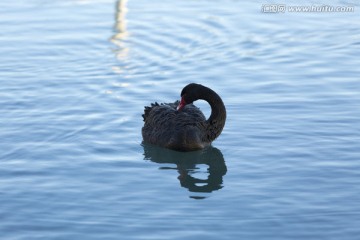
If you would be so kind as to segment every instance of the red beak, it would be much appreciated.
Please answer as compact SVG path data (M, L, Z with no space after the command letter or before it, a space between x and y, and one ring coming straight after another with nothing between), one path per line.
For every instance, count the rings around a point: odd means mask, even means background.
M177 108L177 111L180 111L185 107L186 103L183 97L182 96L180 103Z

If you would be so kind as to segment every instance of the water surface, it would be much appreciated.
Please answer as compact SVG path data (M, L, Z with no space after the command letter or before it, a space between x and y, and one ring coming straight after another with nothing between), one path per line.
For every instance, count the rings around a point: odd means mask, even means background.
M355 5L355 11L346 13L290 13L268 14L261 11L264 1L154 1L68 0L62 1L20 0L0 2L0 116L0 239L306 239L357 239L360 233L360 120L359 103L360 27L359 4L349 1L334 1L333 5ZM219 93L227 108L228 117L224 131L209 149L191 153L179 153L142 144L141 131L143 106L153 102L172 102L179 99L180 89L191 81L207 85ZM204 103L198 104L209 116L209 107ZM310 6L312 1L301 1ZM287 5L300 3L289 1ZM330 4L324 1L315 4Z

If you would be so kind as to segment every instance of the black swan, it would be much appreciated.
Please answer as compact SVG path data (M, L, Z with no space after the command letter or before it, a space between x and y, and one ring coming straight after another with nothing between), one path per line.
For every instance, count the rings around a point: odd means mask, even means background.
M212 141L218 137L224 128L226 117L226 110L222 100L219 95L209 88L199 84L191 83L183 88L181 95L181 100L174 103L153 104L149 107L145 107L143 116L145 124L142 130L142 134L144 142L179 151L191 151L205 148L210 145ZM191 103L200 99L207 101L211 107L211 115L207 120L203 113L195 106Z

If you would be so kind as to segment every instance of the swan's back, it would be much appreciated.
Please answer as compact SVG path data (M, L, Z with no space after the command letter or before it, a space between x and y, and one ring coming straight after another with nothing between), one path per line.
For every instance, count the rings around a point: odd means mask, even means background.
M179 100L178 102L172 103L160 104L156 103L151 105L150 107L146 107L143 116L145 122L142 131L143 138L145 142L164 147L176 150L185 151L200 149L205 147L209 143L204 143L203 138L204 126L206 119L201 110L192 104L189 104L180 111L175 110L179 104Z

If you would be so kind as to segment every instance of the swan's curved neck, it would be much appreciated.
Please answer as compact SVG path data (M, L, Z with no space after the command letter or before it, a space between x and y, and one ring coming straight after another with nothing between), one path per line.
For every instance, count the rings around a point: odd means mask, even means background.
M205 93L200 99L207 101L210 104L211 108L211 114L209 118L207 119L206 124L206 135L207 140L211 142L212 141L219 136L223 129L225 124L226 118L226 109L222 100L219 95L212 90L208 88L207 88Z

